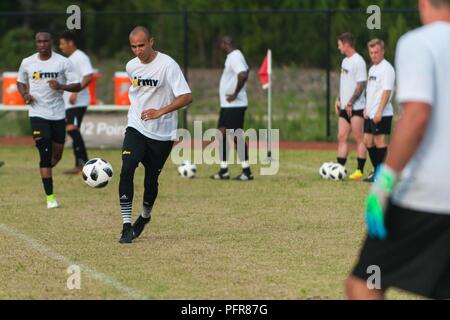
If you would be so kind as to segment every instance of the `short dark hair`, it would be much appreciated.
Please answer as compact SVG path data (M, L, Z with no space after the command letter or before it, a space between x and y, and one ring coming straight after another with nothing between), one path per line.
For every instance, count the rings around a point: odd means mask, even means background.
M343 43L348 43L353 49L355 45L355 42L354 37L351 33L347 32L346 33L342 33L342 34L338 36L338 40L339 40Z
M143 26L137 26L130 32L130 36L133 35L134 35L140 32L144 33L147 39L148 40L152 38L151 34L148 28L147 28Z
M49 34L51 39L53 39L52 33L48 30L46 29L42 29L38 30L35 34L35 37L38 35L36 34L43 33Z
M431 4L435 7L447 6L447 8L450 8L450 0L430 0Z
M76 47L77 45L78 47L78 39L76 35L72 32L66 31L62 33L59 38L68 41L72 41Z

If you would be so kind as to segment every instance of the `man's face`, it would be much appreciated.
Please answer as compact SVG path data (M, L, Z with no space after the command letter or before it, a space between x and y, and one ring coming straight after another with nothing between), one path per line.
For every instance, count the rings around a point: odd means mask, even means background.
M348 45L348 44L343 42L340 40L338 40L338 49L340 52L340 53L344 55L346 51L346 49Z
M222 51L222 52L226 53L227 51L227 43L225 41L221 40L219 43L219 47Z
M38 33L35 38L36 47L40 55L48 56L51 52L52 48L52 42L51 35L47 33Z
M384 58L384 49L382 49L380 45L376 45L372 47L369 47L369 53L372 63L376 65L380 63Z
M129 37L131 49L135 56L139 58L141 61L145 61L149 59L152 48L154 42L153 38L148 39L145 33L141 32L137 33Z
M69 55L71 47L72 47L72 42L61 38L59 41L59 47L61 51L64 55Z

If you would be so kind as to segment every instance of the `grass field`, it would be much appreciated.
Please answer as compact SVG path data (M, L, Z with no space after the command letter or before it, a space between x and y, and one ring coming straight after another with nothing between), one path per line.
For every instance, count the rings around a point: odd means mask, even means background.
M132 245L118 245L121 226L117 189L120 166L120 153L116 150L90 150L90 157L99 156L111 161L116 174L108 188L98 190L87 187L79 176L64 176L62 170L72 167L72 150L66 150L62 161L54 171L55 193L61 207L55 210L47 211L37 167L37 153L33 147L10 147L0 146L0 158L7 162L0 170L1 191L0 198L0 299L295 299L343 299L343 282L353 263L365 230L362 212L364 197L368 186L362 183L322 181L316 171L322 162L332 160L335 154L329 151L282 151L280 155L280 170L277 176L257 176L254 182L214 181L207 178L218 168L210 166L199 166L198 176L192 180L184 180L177 176L176 166L169 161L160 178L160 194L153 211L152 223ZM70 290L66 288L67 269L72 263L81 266L81 290ZM136 178L134 219L140 207L143 189L143 170L139 167ZM387 297L395 299L416 298L393 290ZM354 159L350 159L348 170L354 169ZM238 173L239 167L232 167L232 174Z

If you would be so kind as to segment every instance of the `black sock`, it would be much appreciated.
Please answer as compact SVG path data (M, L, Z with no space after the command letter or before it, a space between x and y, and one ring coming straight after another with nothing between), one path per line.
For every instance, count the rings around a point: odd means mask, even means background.
M347 161L347 158L342 158L338 157L337 160L337 162L343 166L345 166Z
M86 148L84 142L84 141L79 130L72 130L67 132L72 139L73 141L73 147L75 159L75 166L83 166L85 162L87 162L88 161Z
M46 195L52 195L53 193L53 182L52 177L48 178L42 178L42 181Z
M377 148L377 155L378 165L382 164L385 160L387 155L387 147L383 147L385 148Z
M357 158L358 165L358 169L362 172L364 172L365 162L366 164L366 159L361 158Z
M378 162L378 155L377 148L375 147L370 147L372 148L368 148L368 151L370 159L375 170L376 166L377 168Z

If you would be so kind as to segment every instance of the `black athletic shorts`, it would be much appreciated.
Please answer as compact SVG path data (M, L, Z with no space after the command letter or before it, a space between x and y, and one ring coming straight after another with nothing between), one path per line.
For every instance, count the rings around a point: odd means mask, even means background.
M392 122L393 116L388 116L390 117L382 117L381 123L375 124L372 119L365 119L364 126L364 133L374 135L390 135L391 131Z
M352 273L355 276L366 281L374 275L373 271L367 271L370 266L379 266L381 290L385 290L391 287L395 287L430 298L439 299L450 299L450 215L435 214L405 209L391 204L386 211L385 222L388 236L386 240L377 240L367 237L362 248L359 259Z
M146 167L159 172L161 171L173 147L174 141L161 141L152 139L145 136L135 129L136 128L128 127L126 129L122 150L122 160L124 161L129 158L134 160L139 163L140 162Z
M32 131L33 139L36 141L40 139L45 138L50 139L53 143L64 144L65 142L65 137L66 133L65 128L65 119L57 120L48 120L43 118L37 117L30 117L30 123Z
M346 111L341 109L339 114L339 118L340 117L344 119L350 124L351 122ZM356 116L360 117L364 117L363 112L364 114L364 110L353 110L352 113L352 117Z
M234 129L235 130L239 129L243 129L244 125L244 120L245 114L247 107L234 107L230 108L221 108L218 124L218 128Z
M81 124L87 109L87 107L77 107L66 109L66 124L71 124L77 126L79 129L81 126Z

